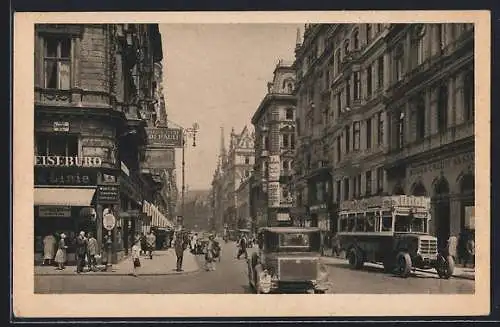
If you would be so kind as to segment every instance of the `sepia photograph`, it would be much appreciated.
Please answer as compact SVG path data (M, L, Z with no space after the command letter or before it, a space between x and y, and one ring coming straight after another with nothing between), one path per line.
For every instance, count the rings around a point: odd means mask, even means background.
M489 311L489 184L489 95L478 88L480 77L488 88L489 64L479 73L476 61L489 59L489 33L479 43L480 17L488 24L489 16L464 12L446 20L446 15L405 12L406 20L393 14L366 13L353 19L337 12L334 20L325 12L316 22L299 15L296 19L257 20L228 18L187 22L176 15L169 22L167 14L110 16L100 22L89 15L76 19L48 15L45 21L27 16L23 23L22 54L31 63L22 68L23 90L15 89L14 121L14 149L25 148L14 156L14 167L27 167L14 178L14 257L22 258L22 263L14 262L14 287L21 288L27 302L60 301L60 296L75 295L112 300L118 311L119 303L153 301L154 296L169 295L165 300L184 295L208 295L201 304L187 298L177 302L195 315L231 315L242 311L257 315L275 315L271 308L278 299L291 315L306 315L320 303L327 315L340 315L349 303L361 306L390 297L392 303L404 300L423 307L412 314L430 314L437 301L457 301L453 314ZM20 300L17 307L40 316L43 310ZM46 311L59 314L71 311L67 303ZM419 295L438 297L420 304ZM249 310L232 311L238 301ZM135 314L155 315L151 308L142 313L137 306ZM475 143L482 129L483 143ZM90 316L104 313L90 309ZM198 309L213 301L203 312ZM344 304L330 308L343 299Z

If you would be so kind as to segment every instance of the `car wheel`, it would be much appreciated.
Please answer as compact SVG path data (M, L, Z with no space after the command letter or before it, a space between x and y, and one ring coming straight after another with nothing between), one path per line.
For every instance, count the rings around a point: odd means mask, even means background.
M455 266L455 264L454 260L452 256L448 256L446 257L439 255L436 269L439 277L443 279L449 279L453 274Z
M362 255L361 251L357 248L352 248L349 252L349 262L350 266L354 269L358 269L362 268L363 264L364 264Z
M403 278L407 278L410 274L412 267L412 265L411 258L409 254L404 252L400 252L397 257L397 272L399 276Z

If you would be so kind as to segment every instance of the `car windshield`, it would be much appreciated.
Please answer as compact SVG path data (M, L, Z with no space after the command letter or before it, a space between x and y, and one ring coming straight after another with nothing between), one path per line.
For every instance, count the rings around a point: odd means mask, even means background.
M395 232L404 232L425 233L426 231L426 218L418 218L411 215L396 215L395 226Z
M319 232L317 233L267 233L265 243L266 250L270 251L285 252L316 252L319 250L320 238Z

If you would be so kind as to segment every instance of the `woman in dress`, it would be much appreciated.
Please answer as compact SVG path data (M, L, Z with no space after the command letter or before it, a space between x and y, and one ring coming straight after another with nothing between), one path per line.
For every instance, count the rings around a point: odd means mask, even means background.
M68 247L66 244L66 235L63 233L61 233L57 251L56 253L55 260L58 265L58 266L57 270L61 270L65 269L64 265L66 261L66 250Z

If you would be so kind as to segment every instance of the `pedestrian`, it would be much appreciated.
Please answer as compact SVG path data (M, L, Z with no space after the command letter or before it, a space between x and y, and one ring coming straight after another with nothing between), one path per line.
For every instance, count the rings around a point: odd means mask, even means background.
M216 252L216 248L213 235L210 235L207 243L205 249L205 270L208 271L215 271L215 258L217 254Z
M87 253L87 241L85 237L85 232L80 230L80 234L77 236L76 241L76 249L75 253L77 261L77 271L76 271L78 274L82 272L84 268L85 264L85 257Z
M184 270L182 268L183 260L183 256L185 248L186 243L183 237L182 232L177 232L174 238L173 242L176 255L177 259L176 264L176 271L180 272Z
M190 245L191 249L191 250L193 254L197 254L196 248L197 244L198 236L197 238L197 233L196 233L192 236L191 241Z
M153 251L155 247L156 241L156 236L152 233L151 229L146 237L147 249L148 253L149 251L149 256L151 260L153 257Z
M246 259L248 258L247 247L247 242L246 238L244 234L241 234L241 235L238 246L239 247L237 257L238 261L240 258L240 256L244 254Z
M134 244L132 247L131 256L133 267L133 271L132 275L136 277L138 276L137 271L138 268L141 267L140 258L141 248L140 243L141 245L141 237L137 237L135 240Z
M65 269L66 256L66 252L68 247L66 244L66 235L63 233L61 233L57 251L55 256L55 260L58 265L58 266L57 270L61 270Z
M458 239L455 235L451 235L448 241L448 252L450 256L452 256L455 262L457 261L457 251Z
M141 247L140 253L144 255L146 254L147 246L146 237L143 232L142 234L141 232L140 237L140 249Z
M50 233L44 237L43 242L43 247L44 257L42 265L43 264L44 266L47 262L49 264L47 265L52 265L52 262L54 259L56 248L56 238Z
M466 252L467 252L466 256L466 260L464 264L464 267L467 267L468 263L471 262L473 268L475 265L475 243L474 236L471 234L468 239L466 245Z
M95 271L97 264L96 260L97 250L98 244L96 239L94 238L93 233L89 232L88 234L87 247L87 253L88 261L89 271Z

